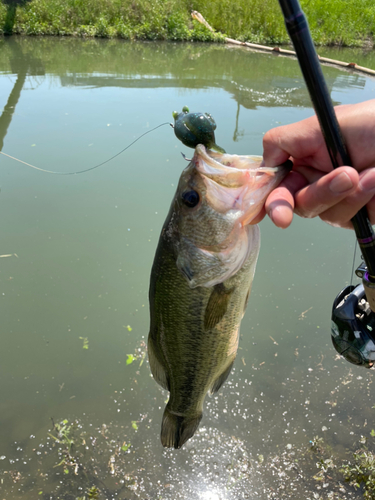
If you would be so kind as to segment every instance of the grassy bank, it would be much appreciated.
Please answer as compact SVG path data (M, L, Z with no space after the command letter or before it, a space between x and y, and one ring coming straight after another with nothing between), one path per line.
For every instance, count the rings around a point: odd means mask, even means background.
M6 35L11 34L42 35L67 35L101 37L107 38L118 37L125 39L217 41L224 38L219 34L215 35L196 21L192 22L187 2L175 0L42 0L0 0L0 32Z
M118 37L126 39L147 39L207 41L223 41L223 34L230 37L252 42L270 44L281 44L289 41L277 0L88 0L0 0L0 34L53 35L65 35L107 37ZM313 38L317 45L373 46L373 38L375 31L375 2L371 0L302 0L301 4L308 18ZM190 10L198 10L217 31L217 36L198 23L191 20Z
M307 17L314 42L318 45L363 46L365 45L373 47L375 30L375 2L371 0L300 0L301 6ZM277 0L222 0L218 1L206 0L195 1L196 9L204 15L215 29L225 32L228 36L242 40L258 43L285 43L289 41L281 14L279 5Z

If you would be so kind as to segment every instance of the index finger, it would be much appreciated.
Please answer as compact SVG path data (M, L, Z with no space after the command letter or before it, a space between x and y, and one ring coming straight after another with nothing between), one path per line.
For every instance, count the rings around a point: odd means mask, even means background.
M333 170L316 115L299 122L275 128L270 130L264 135L263 142L263 156L266 166L272 167L282 163L292 156L294 166L306 165L327 172Z

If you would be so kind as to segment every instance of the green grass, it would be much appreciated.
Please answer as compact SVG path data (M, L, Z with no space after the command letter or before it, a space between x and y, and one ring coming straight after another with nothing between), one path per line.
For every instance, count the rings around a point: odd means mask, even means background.
M224 32L230 37L257 43L281 44L289 41L279 5L277 0L222 0L218 1L206 0L198 0L193 3L193 8L201 12L215 29ZM318 45L328 45L355 46L371 43L375 32L375 2L371 0L300 0L301 6L307 17L314 42Z
M0 34L51 35L67 35L101 37L107 38L118 37L125 39L164 40L223 41L223 36L219 34L213 34L199 23L191 20L190 12L185 3L177 0L73 0L18 0L19 5L15 6L12 0L0 0Z
M148 40L209 41L223 41L223 35L245 41L269 44L281 44L289 41L277 0L88 0L0 0L0 34L53 35L67 35ZM313 38L317 45L359 46L372 44L375 31L375 2L371 0L301 0L302 7L308 18ZM213 34L197 22L192 20L190 14L191 10L198 10L216 30L218 34Z

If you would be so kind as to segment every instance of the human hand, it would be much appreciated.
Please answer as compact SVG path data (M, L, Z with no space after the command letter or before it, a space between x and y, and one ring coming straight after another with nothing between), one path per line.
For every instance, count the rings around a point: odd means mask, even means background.
M375 99L361 104L338 106L335 110L354 168L345 166L333 169L318 121L315 116L293 124L272 129L265 134L263 141L265 166L272 167L282 163L291 157L294 164L293 169L279 186L268 197L262 211L252 223L258 223L267 213L276 226L286 228L292 223L293 212L302 217L311 218L318 216L324 221L334 226L352 228L351 218L366 204L371 223L375 224Z

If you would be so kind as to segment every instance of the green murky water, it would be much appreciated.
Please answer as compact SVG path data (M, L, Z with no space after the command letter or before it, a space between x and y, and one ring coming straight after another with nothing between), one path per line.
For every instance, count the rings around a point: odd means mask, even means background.
M208 399L201 428L181 451L165 451L158 438L166 393L152 380L147 362L141 363L148 331L148 281L155 248L179 175L185 164L180 153L191 154L176 138L168 125L143 138L129 150L101 168L80 175L55 176L33 170L1 155L0 267L1 335L0 364L0 490L2 499L73 499L84 496L92 485L99 489L99 498L213 500L247 498L361 498L361 493L344 484L336 468L323 475L315 465L325 452L310 451L310 440L319 435L339 461L348 458L346 450L355 450L362 434L374 449L371 435L374 420L372 374L337 359L330 340L330 313L334 297L350 280L355 235L348 231L331 228L318 220L295 220L290 229L281 232L266 220L261 223L262 247L248 310L242 324L240 348L234 371L218 396ZM296 60L220 46L144 43L93 40L12 38L0 41L0 150L43 169L68 172L90 168L117 153L138 136L160 123L172 121L171 112L187 104L191 110L212 112L217 124L217 142L231 153L262 154L262 135L270 128L312 115L312 109ZM334 103L353 103L375 97L375 79L325 66L324 72ZM56 424L67 418L65 437L53 428L51 416ZM126 365L129 353L139 357ZM64 454L74 438L69 458ZM351 60L353 56L343 53L341 59Z

